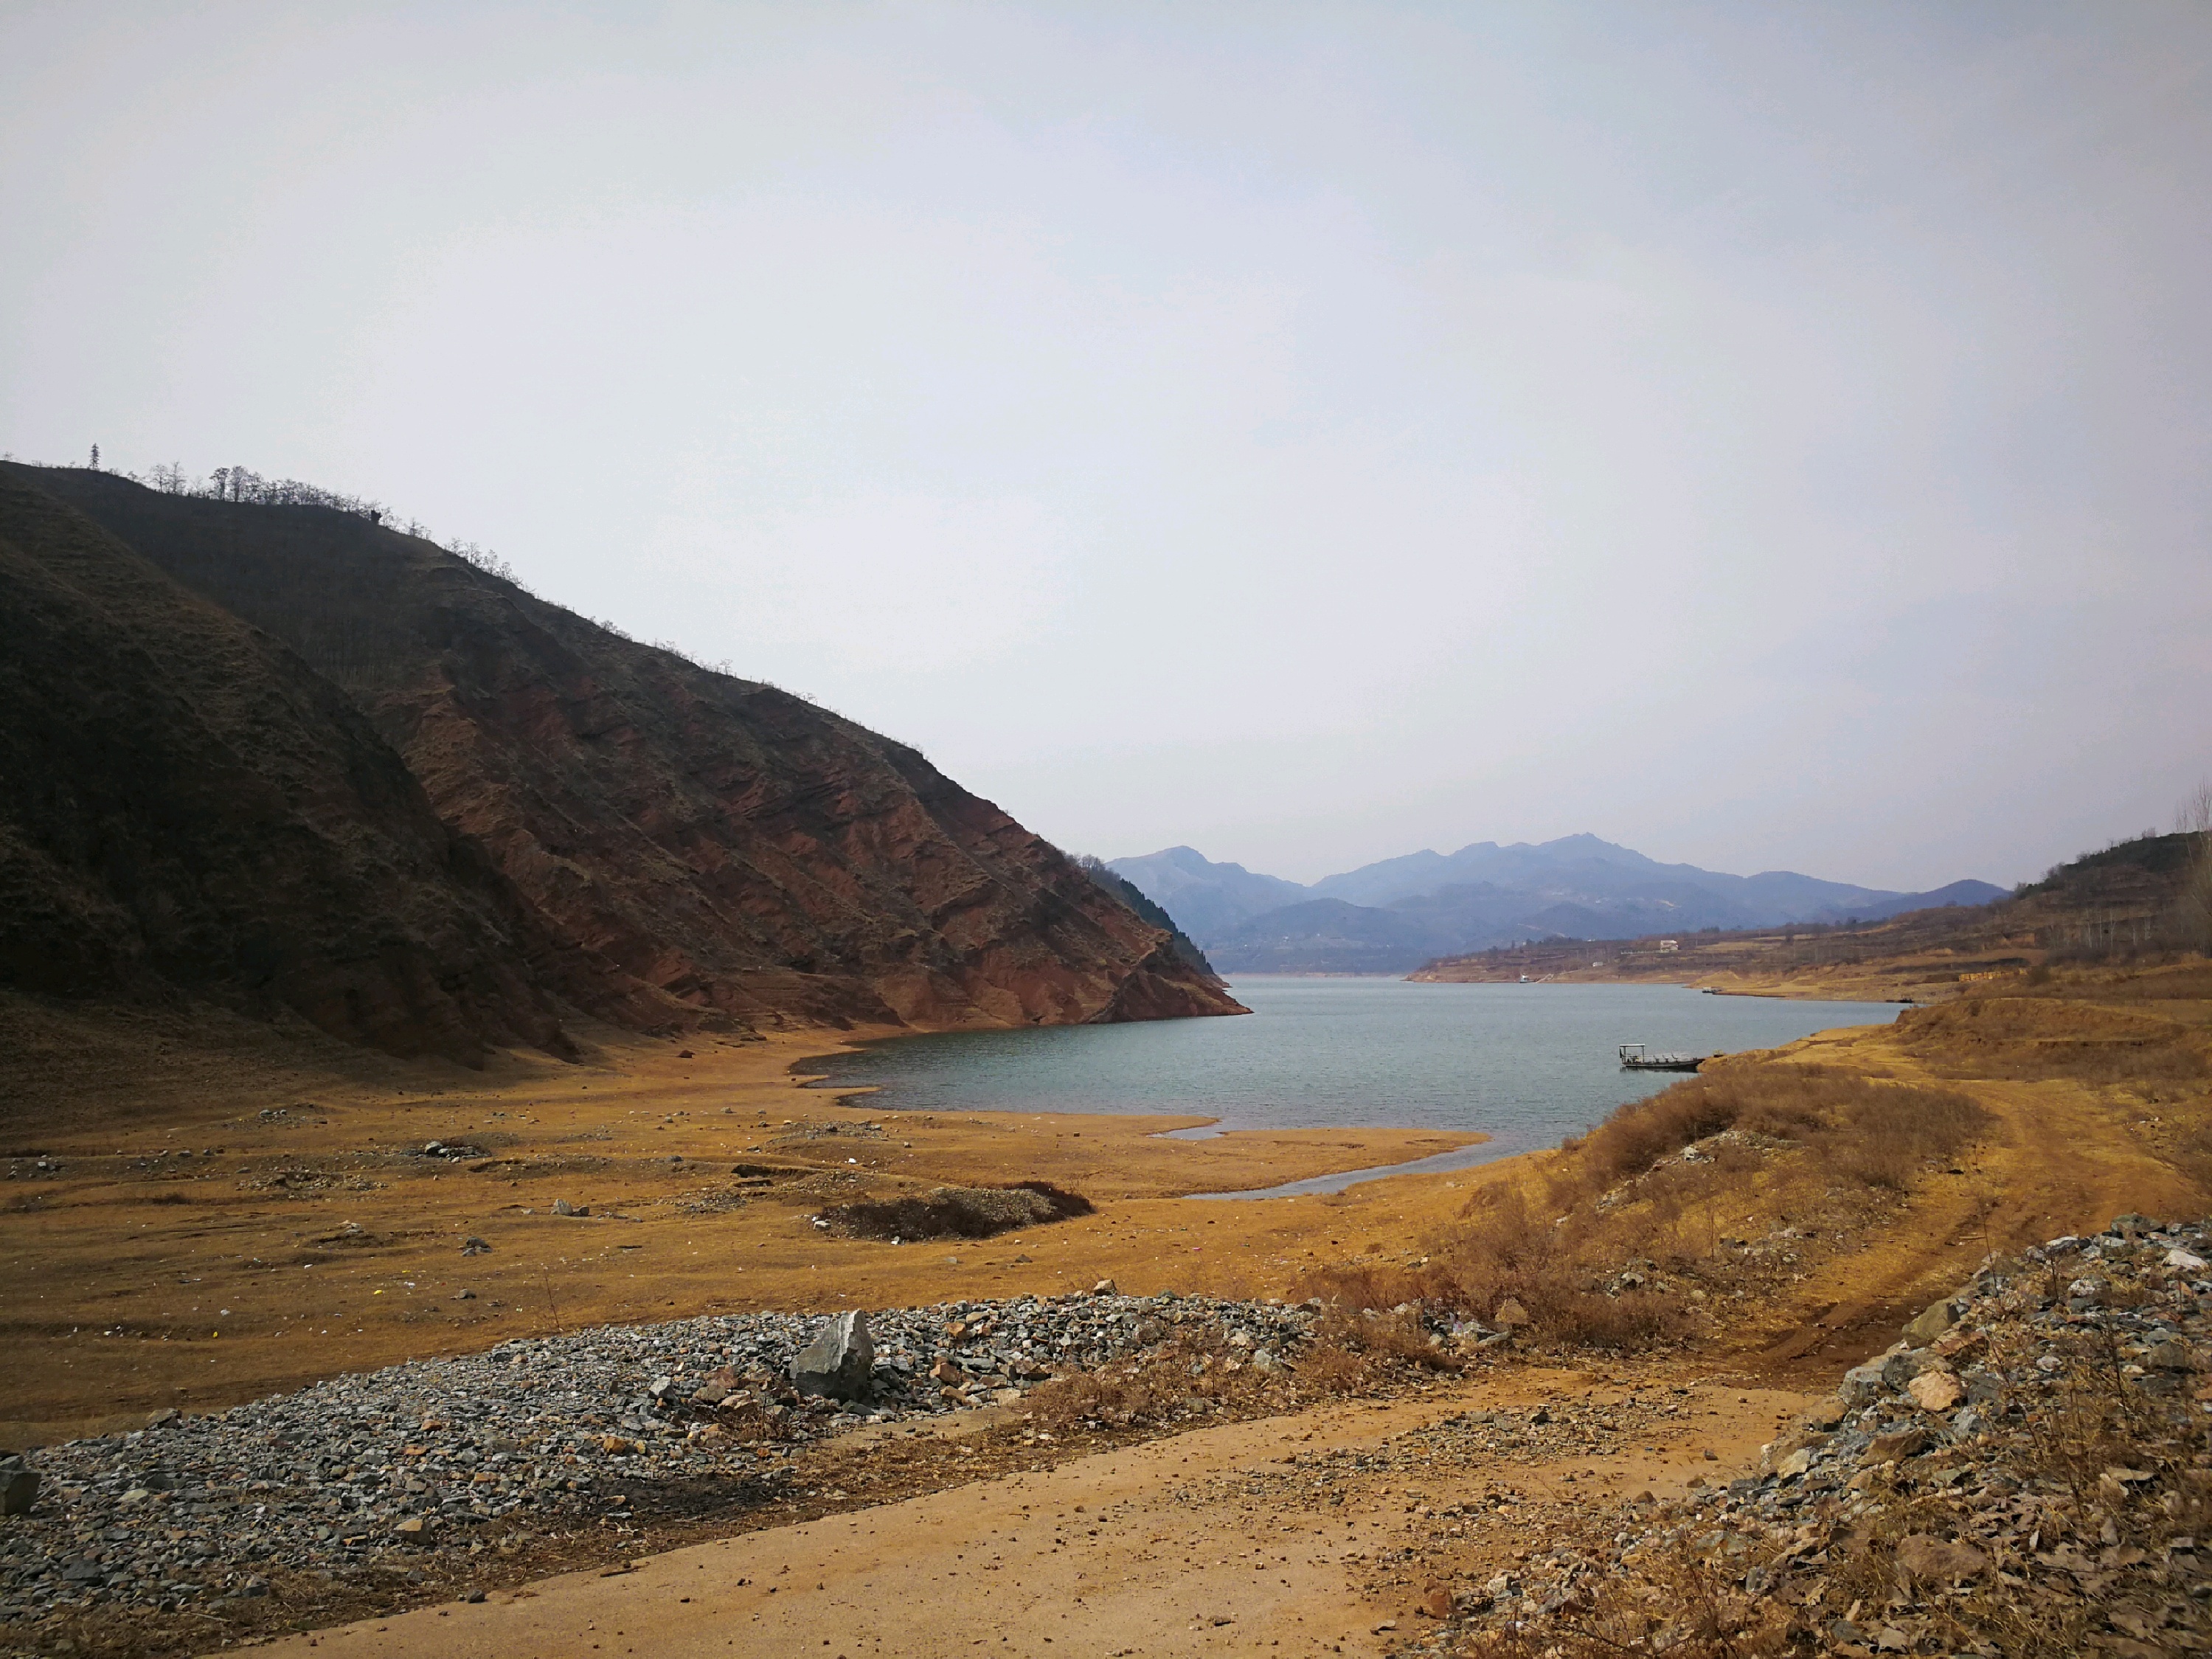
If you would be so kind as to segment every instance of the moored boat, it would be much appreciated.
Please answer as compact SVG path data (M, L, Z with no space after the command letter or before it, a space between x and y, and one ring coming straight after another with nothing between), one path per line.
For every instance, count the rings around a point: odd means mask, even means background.
M1650 1053L1644 1043L1622 1043L1618 1049L1622 1069L1689 1072L1695 1073L1705 1060L1721 1057L1717 1054L1692 1054L1667 1052Z

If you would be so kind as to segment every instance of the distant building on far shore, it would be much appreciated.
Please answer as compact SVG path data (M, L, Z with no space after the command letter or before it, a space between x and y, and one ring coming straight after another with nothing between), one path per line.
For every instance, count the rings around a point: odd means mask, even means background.
M1679 940L1673 939L1662 939L1658 941L1657 949L1662 954L1679 951Z

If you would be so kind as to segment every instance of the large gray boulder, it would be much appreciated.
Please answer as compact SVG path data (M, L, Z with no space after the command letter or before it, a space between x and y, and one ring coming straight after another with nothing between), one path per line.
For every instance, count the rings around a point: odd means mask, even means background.
M791 1370L792 1383L799 1394L851 1401L862 1400L869 1392L875 1351L865 1316L857 1310L838 1315L829 1321L793 1360Z
M40 1487L40 1475L22 1465L18 1458L10 1457L0 1462L0 1516L29 1514L36 1500Z

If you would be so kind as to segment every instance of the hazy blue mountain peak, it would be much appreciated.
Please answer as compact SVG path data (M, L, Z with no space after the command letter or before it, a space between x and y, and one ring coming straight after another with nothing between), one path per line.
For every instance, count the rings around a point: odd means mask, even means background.
M1584 831L1539 842L1473 842L1446 855L1429 848L1327 877L1309 886L1208 859L1187 845L1111 863L1111 867L1169 912L1224 971L1403 972L1433 957L1545 937L1615 939L1645 933L1873 918L1927 904L1988 902L2002 890L1984 882L1961 881L1928 894L1896 894L1775 869L1745 877L1659 860Z

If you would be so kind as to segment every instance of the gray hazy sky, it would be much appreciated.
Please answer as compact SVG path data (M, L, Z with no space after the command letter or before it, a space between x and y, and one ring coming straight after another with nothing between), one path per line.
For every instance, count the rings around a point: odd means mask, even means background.
M2212 763L2212 9L2185 3L868 6L15 4L0 7L0 447L27 459L246 466L365 495L503 554L546 597L797 690L902 739L1062 845L1118 856L1178 842L1298 879L1417 848L1594 830L1659 857L1917 888L1969 874L2006 881L2170 814Z

